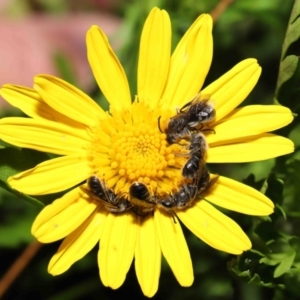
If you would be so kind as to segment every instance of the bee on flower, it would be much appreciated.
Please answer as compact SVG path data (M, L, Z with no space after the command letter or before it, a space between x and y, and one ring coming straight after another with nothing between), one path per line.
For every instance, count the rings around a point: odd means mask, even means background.
M206 14L201 15L190 27L171 55L171 24L166 11L154 7L146 20L141 37L138 67L137 96L131 95L126 75L105 34L96 26L92 26L87 34L88 59L98 85L110 105L109 112L104 111L87 95L72 85L58 78L48 75L39 75L34 78L34 88L11 85L4 85L0 92L2 97L12 105L21 109L30 118L14 117L0 119L0 139L17 146L52 153L59 156L9 178L8 182L14 189L30 195L43 195L72 189L40 212L32 227L32 233L42 244L64 239L49 264L48 271L54 275L62 274L74 263L83 257L99 242L98 261L101 279L104 285L116 289L122 285L133 260L138 280L144 294L150 298L157 292L161 266L161 254L165 258L181 286L190 286L194 280L192 263L187 244L181 228L182 224L211 247L233 254L239 254L251 248L251 242L239 225L217 209L214 205L245 214L260 216L272 214L274 205L268 198L254 189L236 181L222 176L209 175L205 164L217 163L248 162L272 158L293 152L293 144L289 139L269 133L290 123L294 119L289 108L275 105L254 105L236 108L248 95L259 79L261 68L255 59L247 59L239 63L218 79L204 88L203 84L211 64L213 44L212 35L212 18ZM205 119L197 103L191 101L197 95L209 95L215 105L206 104L209 122L208 130L201 130ZM182 176L188 160L194 155L198 159L193 176ZM170 125L183 117L186 121L178 139ZM183 210L177 205L185 195L192 199ZM143 213L140 208L144 205L149 209ZM191 152L191 141L195 141L196 145ZM174 211L175 217L167 211ZM118 206L122 211L114 211Z

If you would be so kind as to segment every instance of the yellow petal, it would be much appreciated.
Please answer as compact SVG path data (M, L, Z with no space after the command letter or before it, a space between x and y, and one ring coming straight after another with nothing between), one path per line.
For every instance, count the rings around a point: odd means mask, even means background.
M48 104L44 102L38 93L33 89L21 86L11 85L4 85L0 91L1 96L9 103L14 106L20 109L27 115L33 118L38 119L45 119L50 121L54 121L60 123L66 124L76 128L84 128L82 124L70 118L63 115L49 106Z
M169 17L166 11L154 8L150 13L145 23L141 37L138 68L138 99L145 100L153 109L161 97L167 78L169 69L171 45L171 26Z
M171 268L175 276L179 283L183 286L191 286L194 280L192 263L188 247L180 225L178 221L175 223L172 217L168 214L164 213L157 209L154 214L154 219L156 227L156 233L158 237L161 247L162 252L167 261Z
M130 109L131 103L131 97L126 75L118 59L109 44L107 37L100 28L96 26L92 26L88 32L86 37L88 52L88 59L96 80L99 86L106 98L115 110Z
M58 275L64 272L70 268L72 264L79 260L83 257L99 242L104 226L107 213L100 205L91 216L81 225L69 235L63 241L55 255L52 258L49 263L48 272L53 275Z
M99 121L99 117L106 119L106 113L102 110L100 106L88 96L79 89L63 80L53 76L47 75L42 75L34 77L34 87L40 95L45 102L51 107L62 114L79 122L87 126L92 126Z
M167 107L181 106L191 100L199 91L202 86L211 64L212 58L213 41L212 40L212 20L210 16L203 13L195 22L187 32L178 45L173 55L172 55L168 80L161 102Z
M205 196L206 199L214 204L227 209L250 215L265 216L273 213L274 205L272 201L263 194L253 188L241 183L231 179L224 177L220 176L215 184L207 196Z
M110 213L107 217L101 239L100 244L100 249L98 255L98 260L101 279L104 285L115 289L119 288L123 283L126 277L126 275L129 269L134 256L134 251L136 243L137 231L137 225L135 222L135 216L131 213L127 213L118 215Z
M41 243L49 243L63 238L80 226L91 214L97 206L97 204L88 201L84 198L80 188L76 188L63 196L62 198L56 200L51 204L47 206L39 213L32 226L32 233Z
M159 242L156 234L153 217L150 213L148 216L139 219L137 241L135 252L135 268L138 280L142 290L145 296L151 297L157 292L159 279L161 268L161 252Z
M279 136L272 134L265 133L257 136L241 138L237 140L231 141L227 141L231 143L227 145L225 140L223 144L214 145L209 148L207 152L207 163L230 163L247 162L258 161L277 157L283 155L291 153L294 151L294 146L293 142L289 139Z
M250 105L235 110L218 124L213 126L214 132L209 132L207 138L209 145L221 142L228 141L239 138L256 135L266 132L270 132L285 126L293 121L293 116L290 110L285 107L277 105Z
M211 95L211 99L215 100L216 116L215 121L221 120L242 102L248 95L252 90L256 84L261 73L261 67L257 64L257 60L253 59L246 59L238 64L218 79L204 89L200 92L205 95Z
M54 153L60 155L66 155L85 152L86 145L89 138L89 136L85 130L75 129L63 124L45 120L39 120L24 118L10 117L8 118L4 118L0 120L0 138L6 142L22 148L28 148L44 152Z
M65 194L60 198L56 200L50 205L45 207L39 214L35 220L32 227L32 234L34 234L35 230L43 223L50 219L62 211L82 196L83 196L83 192L80 188L76 188L74 189L73 189L69 192Z
M184 211L178 211L177 215L187 228L206 243L212 247L222 251L234 254L241 254L242 252L251 248L251 243L249 239L237 223L219 211L210 204L204 200L201 200L194 206Z
M8 178L8 182L14 189L30 195L40 195L59 192L70 188L87 179L90 174L90 167L88 164L87 158L81 155L73 155L71 156L65 156L52 159L41 163L32 169L30 169Z

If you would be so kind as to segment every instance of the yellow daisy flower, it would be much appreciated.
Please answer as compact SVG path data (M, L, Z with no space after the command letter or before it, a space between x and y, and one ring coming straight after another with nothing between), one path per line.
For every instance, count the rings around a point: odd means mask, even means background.
M1 95L12 105L18 107L31 118L11 117L0 120L0 139L17 146L53 153L59 156L9 178L8 182L15 189L31 195L40 195L58 192L73 188L62 197L43 209L37 217L32 227L32 233L42 244L64 239L57 252L51 260L48 269L51 274L56 275L63 273L75 262L83 257L100 241L98 260L101 279L104 285L115 289L121 286L134 258L136 273L143 292L149 298L157 292L161 265L161 253L165 257L179 283L183 286L190 286L193 282L193 271L191 257L179 222L175 222L171 216L159 207L142 217L131 210L119 214L109 212L102 203L92 198L82 183L95 174L118 194L127 195L130 185L137 181L143 182L158 194L172 192L182 181L181 169L186 161L186 156L176 154L182 145L166 143L166 135L159 130L158 119L163 130L171 116L176 115L176 110L186 104L197 94L210 95L215 105L216 117L210 125L211 131L204 131L208 145L207 163L248 162L273 158L293 151L293 143L286 138L267 133L287 125L293 118L289 108L272 105L254 105L236 108L247 96L260 78L261 69L255 59L248 59L241 62L213 83L201 90L212 60L212 18L204 13L196 20L183 37L171 56L171 27L169 17L165 11L154 8L150 13L145 23L141 38L138 68L138 93L133 103L125 73L120 63L110 46L106 36L97 26L92 26L87 35L88 59L97 82L110 105L109 113L104 111L88 96L67 82L49 75L42 75L34 77L34 89L11 85L2 86ZM199 238L216 249L237 255L251 248L251 241L236 223L217 209L214 205L249 215L267 215L273 212L273 203L265 196L252 188L228 178L220 176L216 183L203 199L195 202L189 209L175 211L178 219Z

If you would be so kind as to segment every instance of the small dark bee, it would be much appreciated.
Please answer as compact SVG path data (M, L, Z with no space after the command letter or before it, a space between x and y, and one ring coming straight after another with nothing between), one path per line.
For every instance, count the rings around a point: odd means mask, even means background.
M174 209L183 209L188 206L189 203L195 198L197 190L197 187L191 184L184 184L177 192L166 197L158 200L158 205L160 206L169 212L173 210Z
M200 199L203 195L205 193L215 184L219 177L219 175L217 175L213 178L211 180L210 174L206 168L203 168L203 171L199 177L195 179L195 183L197 187L197 193L196 197L200 197Z
M207 169L203 168L203 170L201 174L190 183L183 185L179 190L179 191L164 198L157 200L158 204L167 211L172 214L174 209L183 209L187 207L192 205L192 204L198 197L201 198L202 194L214 185L218 178L218 176L211 180L210 175Z
M182 139L187 139L190 135L190 131L187 126L188 122L187 115L183 114L180 113L170 119L167 126L165 130L165 134L167 135L166 141L170 144L172 144L178 142Z
M170 119L165 130L167 137L166 139L169 144L172 144L178 142L182 139L188 140L191 133L191 131L195 131L200 130L204 123L209 122L214 119L215 115L215 110L212 105L208 103L209 99L201 100L199 93L195 98L188 103L184 105L181 109L177 111L177 115L171 118ZM160 123L159 126L160 129Z
M201 170L201 175L199 171L196 179L195 177L191 183L187 183L181 186L179 190L175 193L166 196L161 198L157 195L151 196L149 190L145 184L140 182L136 182L131 185L129 191L129 196L133 211L138 215L144 216L148 213L153 211L156 207L160 207L171 215L176 224L176 209L184 209L192 205L193 203L198 197L201 198L202 194L208 190L216 181L219 177L215 177L212 181L210 178L210 173L203 167Z
M146 185L140 182L135 182L130 186L129 191L130 202L134 205L133 206L143 213L145 213L150 212L154 210L156 204L155 199L155 197L151 197L151 195Z
M207 147L205 138L201 133L197 133L195 132L191 134L190 141L188 148L190 150L189 153L190 158L187 161L182 170L182 173L183 177L188 178L195 178L197 175L201 167L204 167L205 163L205 159L206 151Z
M98 177L95 174L87 179L87 185L91 194L91 196L99 201L104 204L104 206L109 212L116 213L121 213L126 211L132 208L132 205L124 196L120 195L116 195L112 189L107 188L104 181L100 181Z
M196 196L197 190L197 186L188 184L184 185L180 188L178 192L169 195L163 198L159 199L157 195L151 197L150 193L148 189L145 184L138 182L134 182L131 186L129 191L130 199L135 208L139 208L139 212L146 213L153 211L156 206L159 206L173 215L174 214L173 210L176 208L181 209L185 208L190 201Z
M209 99L203 100L200 99L200 94L198 94L194 99L185 105L180 109L180 113L184 113L188 114L189 118L188 123L188 128L198 129L199 125L205 123L212 121L215 117L215 110L213 106L209 103Z

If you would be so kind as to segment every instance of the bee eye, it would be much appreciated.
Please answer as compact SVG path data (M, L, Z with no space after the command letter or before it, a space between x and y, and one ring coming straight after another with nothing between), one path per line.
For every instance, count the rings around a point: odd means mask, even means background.
M173 205L172 205L170 201L162 201L161 203L164 207L168 208L172 208Z

